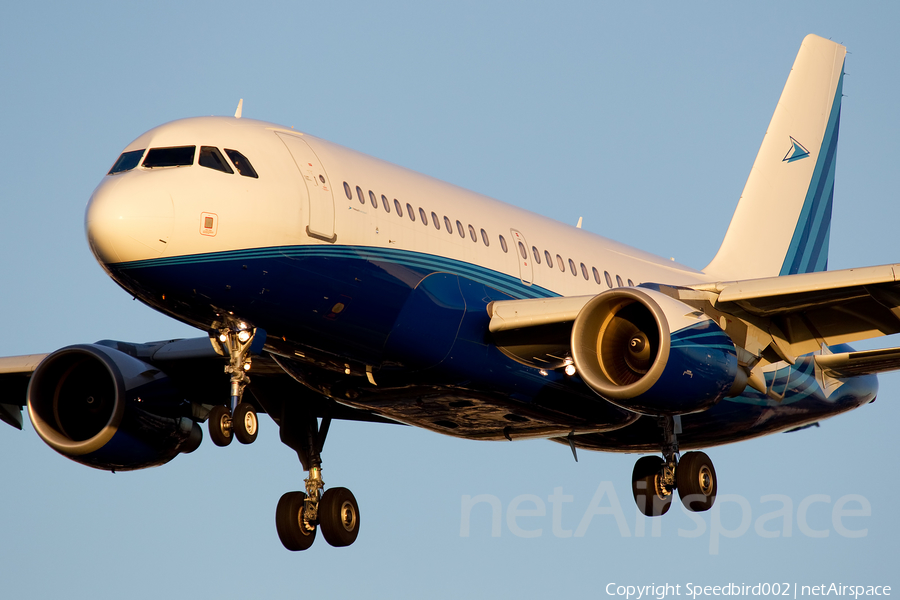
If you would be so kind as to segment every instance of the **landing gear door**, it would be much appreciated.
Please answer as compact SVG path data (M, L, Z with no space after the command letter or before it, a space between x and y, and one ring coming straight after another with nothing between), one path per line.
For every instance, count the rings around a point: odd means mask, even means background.
M305 230L309 236L332 243L337 239L334 228L334 222L335 214L332 187L325 171L312 149L300 136L296 135L277 133L290 152L307 188L309 201L309 222Z
M521 281L526 285L532 285L533 279L533 267L527 243L523 235L515 229L510 229L513 245L512 249L518 259L520 276Z

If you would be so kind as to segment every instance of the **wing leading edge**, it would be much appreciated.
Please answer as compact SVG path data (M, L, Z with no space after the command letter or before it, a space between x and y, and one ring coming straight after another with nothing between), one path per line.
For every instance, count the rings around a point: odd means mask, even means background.
M769 346L783 359L792 363L797 356L821 352L822 345L831 346L900 332L900 264L878 266L679 287L647 284L640 287L653 288L684 303L686 313L695 308L715 319L738 346L756 355ZM556 328L556 346L546 351L559 356L558 338L567 334L579 313L592 297L583 296L532 300L516 300L493 302L489 307L490 331L498 340L512 332L524 333L530 330ZM841 353L816 357L817 363L837 376L846 377L900 369L900 349L887 349L878 351ZM531 356L541 356L540 348L530 347Z
M20 430L23 428L22 406L25 404L27 389L31 375L47 354L35 354L0 358L0 400L0 420Z

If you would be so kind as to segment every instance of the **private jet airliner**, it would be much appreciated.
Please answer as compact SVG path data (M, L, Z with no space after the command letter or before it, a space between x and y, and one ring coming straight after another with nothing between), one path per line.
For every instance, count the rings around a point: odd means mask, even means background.
M878 372L900 368L900 347L855 353L846 343L900 331L899 264L828 272L827 265L845 52L842 45L811 35L804 39L720 249L700 271L276 124L234 116L183 119L154 128L127 145L88 201L84 225L93 255L116 283L146 305L203 332L198 338L139 343L107 340L65 347L49 354L0 358L0 418L21 430L24 405L37 434L57 452L81 464L114 472L157 466L199 447L203 421L214 445L255 441L259 414L269 414L309 475L302 490L288 492L276 503L276 530L286 549L307 550L319 531L332 546L348 546L359 535L360 509L349 489L324 486L322 448L333 419L409 425L464 439L499 441L542 438L577 449L646 454L635 463L632 481L635 504L648 517L667 513L676 491L688 511L709 510L718 488L713 463L700 449L804 427L875 400Z

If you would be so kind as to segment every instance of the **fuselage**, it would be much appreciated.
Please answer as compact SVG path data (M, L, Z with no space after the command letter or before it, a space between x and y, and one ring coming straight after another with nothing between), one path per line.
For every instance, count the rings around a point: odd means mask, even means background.
M152 308L208 332L233 319L266 330L266 348L299 382L340 402L442 433L476 439L577 436L579 446L604 450L641 451L659 446L655 422L608 404L575 376L522 364L503 354L487 337L487 304L496 300L595 295L612 288L657 284L680 286L710 281L705 273L279 125L246 119L213 117L178 120L147 132L126 147L120 160L94 191L84 221L93 253L115 281ZM780 400L748 388L742 396L725 399L709 410L683 417L683 448L713 445L801 426L873 400L877 385L873 376L850 379L825 395L809 357L792 366L781 362L768 369L767 381L782 391Z

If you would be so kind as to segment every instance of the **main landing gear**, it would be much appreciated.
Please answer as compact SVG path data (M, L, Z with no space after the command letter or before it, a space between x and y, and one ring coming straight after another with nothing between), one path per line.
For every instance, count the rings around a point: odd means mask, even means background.
M635 465L632 477L632 485L634 498L639 510L646 516L659 516L665 514L669 509L675 490L677 490L684 506L691 512L702 512L710 509L715 501L717 490L716 474L712 462L704 452L688 452L679 458L677 435L680 431L680 420L674 417L660 417L660 425L663 431L662 457L654 456L646 456L639 459Z
M290 419L286 414L280 428L283 443L296 450L304 469L310 474L305 481L305 492L296 491L285 493L278 502L276 509L276 530L283 545L289 550L295 551L306 550L313 544L318 528L329 545L337 547L350 546L358 536L360 523L359 508L355 498L348 489L339 487L325 490L321 472L321 452L330 424L330 418L324 418L320 427L315 417L299 416Z
M258 433L258 417L254 408L250 403L242 402L244 388L251 382L247 372L251 367L250 349L257 330L239 327L232 329L223 329L219 331L218 341L229 352L230 362L225 368L225 372L231 375L231 387L230 408L219 404L211 410L208 418L209 436L216 446L228 446L234 438L244 444L250 444L256 440Z

